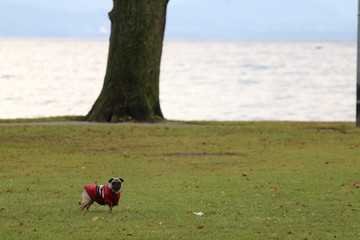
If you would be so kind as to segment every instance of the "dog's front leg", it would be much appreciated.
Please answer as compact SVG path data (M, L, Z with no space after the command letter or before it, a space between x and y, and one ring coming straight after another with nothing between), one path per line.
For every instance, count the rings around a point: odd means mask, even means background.
M112 211L113 206L109 205L108 204L109 208L109 211L112 215L113 213L113 209Z

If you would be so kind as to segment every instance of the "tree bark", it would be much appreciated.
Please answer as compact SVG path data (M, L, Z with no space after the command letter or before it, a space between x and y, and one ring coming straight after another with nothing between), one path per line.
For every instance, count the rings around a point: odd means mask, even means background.
M114 4L113 8L109 15L111 22L111 33L108 60L104 83L101 93L90 111L85 117L86 121L107 122L117 122L133 120L151 122L163 119L159 98L159 84L160 66L165 26L166 18L166 12L168 0L113 0Z

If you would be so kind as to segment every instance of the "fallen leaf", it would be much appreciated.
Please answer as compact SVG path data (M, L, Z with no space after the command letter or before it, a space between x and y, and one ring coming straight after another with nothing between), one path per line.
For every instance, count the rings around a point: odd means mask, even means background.
M199 226L196 228L201 229L202 229L206 226Z
M96 221L100 218L98 217L94 217L93 216L92 221Z

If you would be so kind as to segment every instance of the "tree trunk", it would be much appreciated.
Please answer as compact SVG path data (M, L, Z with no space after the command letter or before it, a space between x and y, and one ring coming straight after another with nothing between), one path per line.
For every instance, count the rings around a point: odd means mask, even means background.
M106 122L118 122L132 120L152 122L163 119L159 98L159 84L160 66L168 0L113 0L114 4L113 8L109 15L111 22L111 31L109 53L106 73L102 90L98 98L89 113L85 116L85 120L89 121Z

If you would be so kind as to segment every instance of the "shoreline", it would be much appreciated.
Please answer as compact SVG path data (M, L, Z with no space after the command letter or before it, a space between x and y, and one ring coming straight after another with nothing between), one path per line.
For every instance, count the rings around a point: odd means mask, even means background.
M153 122L155 123L147 122L119 122L115 123L99 122L77 121L32 121L30 118L29 121L25 121L17 122L15 121L3 122L2 123L0 119L0 126L70 126L75 126L98 125L140 125L144 126L148 125L151 126L162 125L166 126L185 125L190 125L213 124L247 124L254 123L252 124L261 123L270 123L279 124L283 123L306 124L341 124L352 125L356 127L356 121L298 121L280 120L276 121L272 120L252 121L191 121L173 121Z

